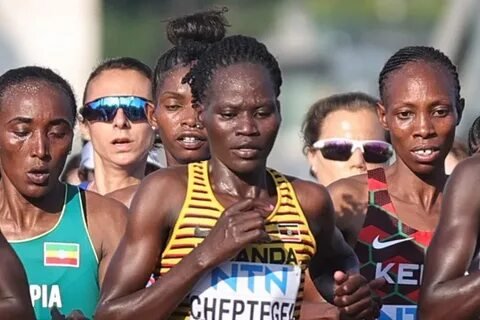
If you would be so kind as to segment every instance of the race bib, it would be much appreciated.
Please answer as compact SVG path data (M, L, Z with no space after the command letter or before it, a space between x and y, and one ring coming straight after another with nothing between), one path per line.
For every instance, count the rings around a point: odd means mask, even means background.
M384 305L381 310L381 314L378 320L416 320L417 318L416 314L417 314L417 305Z
M241 262L226 262L216 267L202 278L191 291L189 298L191 309L190 320L215 320L219 319L228 320L249 320L253 319L272 320L289 320L294 319L294 311L301 278L301 270L298 266L288 265Z

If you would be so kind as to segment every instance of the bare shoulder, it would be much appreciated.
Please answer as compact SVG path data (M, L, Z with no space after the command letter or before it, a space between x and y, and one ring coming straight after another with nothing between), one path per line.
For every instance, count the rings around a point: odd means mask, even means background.
M162 168L148 175L137 187L134 199L141 198L147 193L150 197L154 196L158 199L167 197L170 199L176 197L176 193L186 190L188 183L188 171L187 166L176 166L174 167Z
M128 209L120 202L111 198L89 191L85 191L86 204L87 210L86 210L88 221L104 221L112 219L125 219L125 215Z
M351 207L356 204L366 203L368 199L368 182L366 174L358 175L336 181L331 184L327 187L333 202L335 209L339 214L343 210L339 210L343 207Z
M325 212L325 208L331 206L331 200L327 190L324 186L313 182L290 176L287 176L287 178L293 186L294 190L300 205L305 214L309 217L314 218L320 215Z
M147 176L140 184L131 202L130 213L136 217L148 219L153 223L165 224L165 217L168 217L170 224L174 223L183 205L186 196L188 183L188 171L187 166L178 166L174 167L163 168L156 171Z
M12 268L11 262L12 263L17 263L14 251L13 250L3 235L1 231L0 232L0 254L2 258L0 261L1 271L5 271L11 268Z
M131 201L137 190L139 186L139 184L129 186L125 188L119 189L105 195L106 197L111 198L120 202L126 206L126 207L130 207Z
M472 187L480 182L480 153L466 159L462 161L457 165L452 173L448 182L450 184L454 184L461 183L465 187L472 186ZM474 189L476 193L476 189L474 188Z
M358 233L363 226L368 206L368 182L366 174L363 174L339 180L328 186L328 190L332 199L336 218L336 225L342 233L349 244L353 247L357 240Z
M444 192L444 199L442 205L442 218L447 216L456 217L458 212L461 212L461 217L466 220L468 216L477 216L480 212L480 197L478 197L478 190L477 188L480 182L480 155L475 155L460 162L455 168L447 181L447 182Z

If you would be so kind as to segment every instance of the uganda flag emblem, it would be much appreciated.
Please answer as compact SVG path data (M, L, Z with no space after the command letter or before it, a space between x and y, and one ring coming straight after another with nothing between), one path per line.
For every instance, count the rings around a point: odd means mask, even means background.
M300 231L299 226L299 224L295 223L278 223L277 225L277 229L281 240L283 241L294 242L301 242L302 240Z
M44 266L69 267L79 267L80 253L80 247L78 243L71 243L49 242L44 242Z

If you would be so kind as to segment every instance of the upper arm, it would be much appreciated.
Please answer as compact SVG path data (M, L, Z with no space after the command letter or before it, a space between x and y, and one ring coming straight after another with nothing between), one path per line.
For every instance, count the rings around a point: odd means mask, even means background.
M88 228L99 259L99 282L102 286L105 273L111 259L125 231L127 216L127 208L120 203L116 201L99 195L92 192L87 192L86 197L88 221Z
M2 275L1 277L2 281L0 281L0 297L3 298L20 292L19 288L27 288L27 282L25 273L22 265L20 261L13 250L8 243L2 234L0 232L0 252L1 256L0 263L0 271Z
M314 265L326 263L333 257L346 255L350 256L352 251L347 244L339 230L336 226L336 218L332 201L326 189L322 186L313 183L303 182L303 185L297 194L299 199L300 204L303 210L315 239L317 246L317 252L314 258ZM313 272L311 272L313 277Z
M131 293L145 287L147 281L154 270L163 249L163 244L168 234L169 215L177 202L176 197L183 192L172 192L178 184L178 176L175 180L169 175L153 174L146 178L140 186L132 202L125 233L118 247L110 264L102 291L103 298L111 299ZM168 200L161 196L168 195Z
M0 314L7 318L12 318L33 319L33 310L31 305L26 274L20 261L13 250L0 232L0 287Z
M342 233L351 247L355 246L357 239L357 235L363 223L368 205L368 191L366 175L362 175L354 177L339 180L328 186L328 191L332 199L336 218L336 225Z
M311 195L307 198L311 200L303 199L302 207L314 234L317 245L317 251L316 258L328 259L330 257L348 255L352 255L352 250L349 248L336 224L338 218L335 212L334 204L326 188L315 184L313 184L310 189Z
M474 253L478 237L480 205L480 198L476 187L480 179L480 161L477 159L467 159L456 167L445 188L442 201L441 216L435 234L427 252L424 281L425 289L428 291L431 285L463 276L468 268Z
M130 207L131 203L132 200L138 188L138 185L133 185L135 186L131 186L118 190L116 190L110 193L104 195L107 196L105 197L111 198L123 204L124 205L128 208Z
M352 249L348 246L339 230L335 224L335 216L333 204L325 187L319 185L303 182L296 190L298 198L315 239L317 246L316 254L313 256L309 266L309 273L318 290L322 290L322 294L331 295L330 291L333 287L333 271L344 268L349 264L344 262L353 260L353 262L346 271L356 269L358 266Z
M317 184L305 181L298 180L293 183L299 203L304 213L310 228L317 244L317 251L319 251L318 246L322 246L325 241L330 242L334 234L335 226L335 215L332 201L325 187Z

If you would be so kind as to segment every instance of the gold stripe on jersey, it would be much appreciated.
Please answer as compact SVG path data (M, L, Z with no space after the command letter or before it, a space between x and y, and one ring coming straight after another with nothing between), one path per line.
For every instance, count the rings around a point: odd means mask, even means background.
M305 276L304 272L316 250L316 244L292 186L285 176L272 169L267 169L276 184L277 200L275 208L267 218L265 227L271 241L267 243L252 244L242 251L234 260L252 262L297 265L301 267L302 273L300 287L295 308L295 318L298 319L303 295L304 280ZM185 201L171 235L161 257L159 272L160 276L167 272L201 243L208 233L214 226L224 210L222 206L215 197L209 181L208 168L208 161L188 164L188 183ZM189 306L188 301L183 301L172 315L170 319L189 319Z

